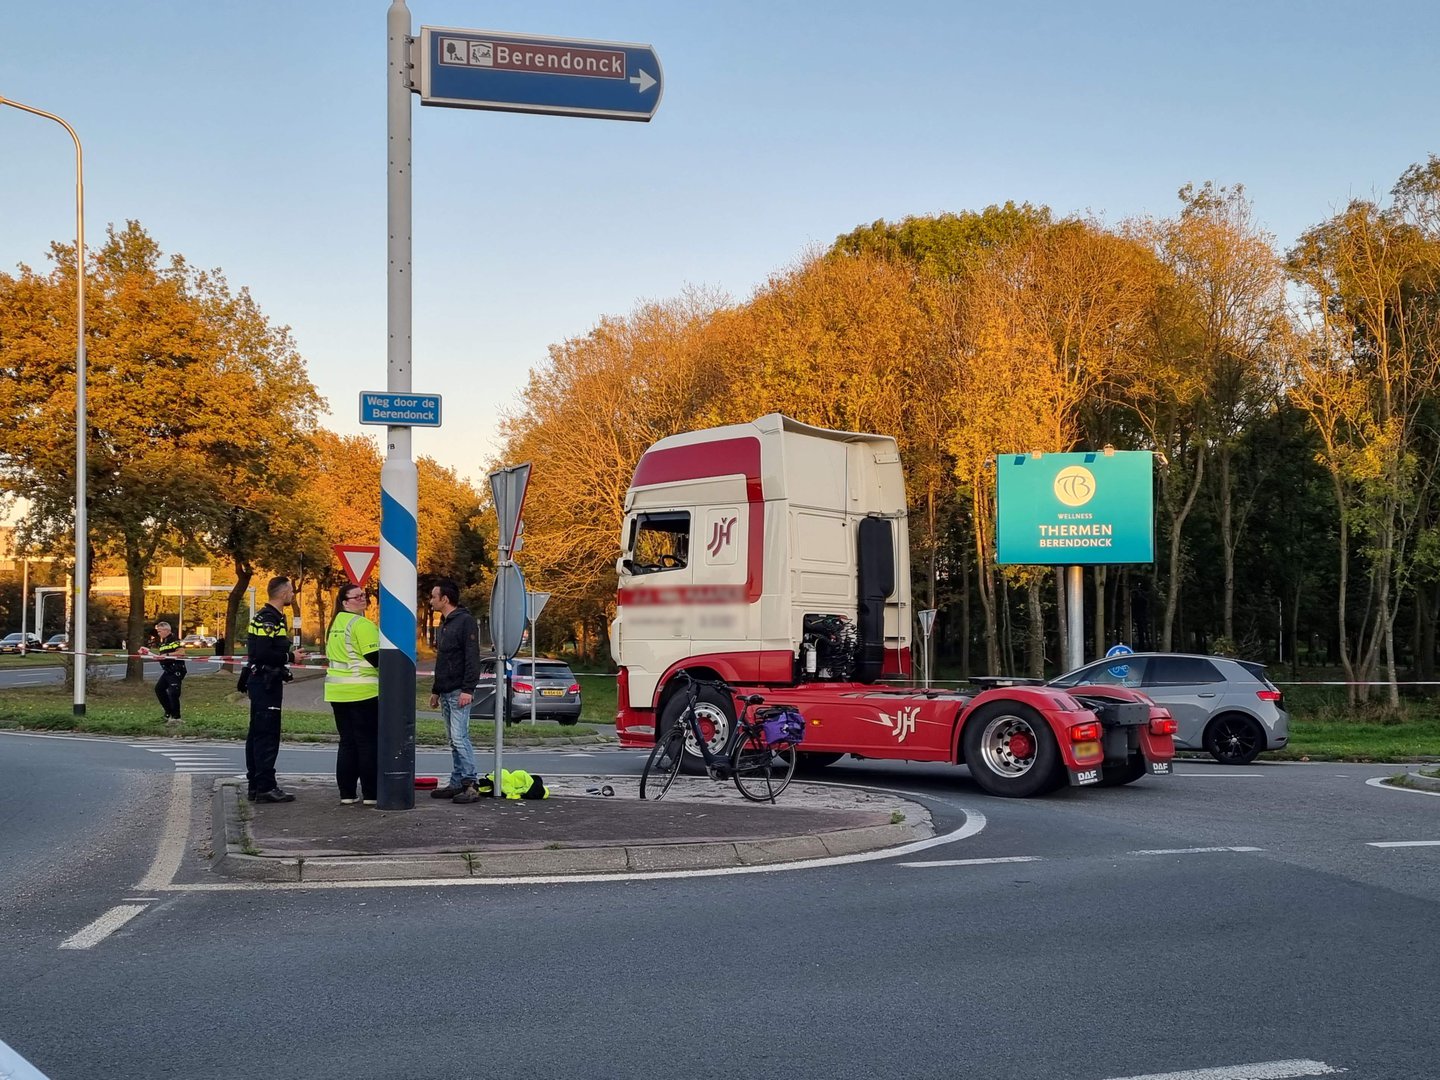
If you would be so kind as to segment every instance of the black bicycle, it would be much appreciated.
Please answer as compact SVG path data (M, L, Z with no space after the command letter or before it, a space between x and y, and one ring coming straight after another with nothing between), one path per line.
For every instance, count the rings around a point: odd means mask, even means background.
M722 680L700 680L682 671L677 674L686 684L687 703L677 722L657 734L657 741L646 762L640 782L640 798L658 801L666 795L679 772L686 749L687 734L692 737L712 781L732 779L742 795L752 801L773 803L790 782L795 769L797 744L804 738L804 719L794 708L779 704L762 708L764 698L757 694L741 696ZM738 719L728 744L712 754L697 711L702 686L714 687L740 704Z

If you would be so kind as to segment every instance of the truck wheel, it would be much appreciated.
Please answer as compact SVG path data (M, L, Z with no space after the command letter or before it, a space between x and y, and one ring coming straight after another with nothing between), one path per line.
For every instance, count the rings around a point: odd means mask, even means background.
M1218 763L1234 765L1243 765L1252 762L1265 747L1265 735L1259 724L1252 718L1237 714L1224 714L1211 721L1204 734L1203 747Z
M797 753L796 773L815 773L837 762L845 755L834 752L811 752L801 751Z
M1097 786L1102 787L1112 787L1130 784L1148 774L1148 766L1143 754L1135 754L1122 763L1103 765L1102 774Z
M699 726L712 756L723 759L723 753L734 728L734 705L722 691L710 686L700 686L696 705L696 713ZM662 712L657 738L672 726L682 723L682 714L688 706L689 694L682 691L670 697ZM689 775L704 775L706 768L693 735L688 729L685 734L685 749L682 761L682 771Z
M967 720L963 736L965 764L978 785L988 793L996 796L1021 798L1053 791L1064 782L1064 773L1058 748L1048 725L1034 709L1017 702L998 701L981 706Z

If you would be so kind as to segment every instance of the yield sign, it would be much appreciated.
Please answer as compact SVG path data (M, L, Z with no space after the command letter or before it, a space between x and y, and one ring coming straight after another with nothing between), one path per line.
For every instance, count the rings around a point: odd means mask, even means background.
M489 475L495 509L499 525L499 547L505 552L512 552L516 547L516 539L520 529L520 521L532 465L526 463L496 471Z
M354 586L364 587L379 557L380 550L378 546L362 545L345 545L337 544L332 547Z

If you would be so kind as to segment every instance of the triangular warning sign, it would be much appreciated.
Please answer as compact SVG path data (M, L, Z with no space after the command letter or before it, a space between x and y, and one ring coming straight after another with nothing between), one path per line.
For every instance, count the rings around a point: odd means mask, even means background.
M380 551L379 546L363 545L347 545L337 544L332 547L354 586L364 587L378 560Z

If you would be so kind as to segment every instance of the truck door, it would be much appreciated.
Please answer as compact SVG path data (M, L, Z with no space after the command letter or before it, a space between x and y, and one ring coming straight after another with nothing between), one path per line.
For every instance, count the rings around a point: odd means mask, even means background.
M690 508L634 511L627 521L623 537L624 549L618 565L617 614L612 631L622 641L626 665L632 669L630 682L631 702L647 708L661 672L690 652L692 612L688 599L693 579L691 534L693 514Z

